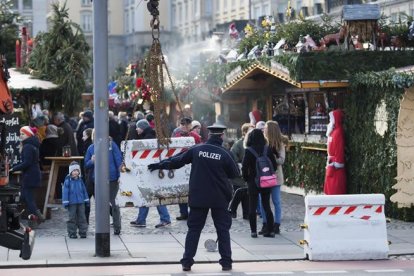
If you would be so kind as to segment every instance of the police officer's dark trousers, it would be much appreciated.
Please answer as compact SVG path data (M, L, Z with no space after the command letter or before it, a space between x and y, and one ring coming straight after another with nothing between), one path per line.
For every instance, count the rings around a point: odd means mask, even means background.
M208 213L210 208L198 208L190 207L189 217L187 223L189 229L186 237L185 250L181 263L183 266L190 267L194 264L194 257L196 253L201 232L205 224ZM232 223L231 213L225 208L211 208L211 213L218 237L218 247L221 258L219 262L223 267L228 267L232 265L231 252L230 235L229 231Z

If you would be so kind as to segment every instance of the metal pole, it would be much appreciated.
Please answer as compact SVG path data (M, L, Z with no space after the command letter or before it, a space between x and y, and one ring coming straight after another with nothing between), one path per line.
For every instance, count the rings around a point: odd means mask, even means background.
M94 114L95 136L94 140L95 168L95 192L96 206L95 205L96 214L95 253L97 257L106 257L110 256L110 242L109 203L109 186L108 159L109 143L108 120L108 95L107 91L108 75L108 6L107 0L101 0L97 1L93 1L93 24L93 71L94 93Z
M249 0L249 23L251 20L251 0Z

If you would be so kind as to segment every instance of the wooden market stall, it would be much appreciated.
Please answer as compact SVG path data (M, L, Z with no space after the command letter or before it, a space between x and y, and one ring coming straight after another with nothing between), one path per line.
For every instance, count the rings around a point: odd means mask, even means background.
M33 106L36 104L43 109L49 109L55 107L60 103L60 91L59 86L49 81L42 80L33 78L31 75L22 73L13 68L9 69L10 74L10 78L8 82L8 86L12 94L14 106L14 113L6 116L7 126L6 152L12 157L11 164L14 165L20 162L20 153L19 148L20 142L19 138L20 128L31 120ZM49 177L49 171L45 168L42 172L42 184L35 198L37 206L41 209L43 209L45 199L47 184ZM15 184L19 182L20 172L14 172L10 177L10 182ZM50 211L46 216L50 219Z
M283 133L296 141L310 141L320 143L325 143L326 126L328 122L328 111L334 108L343 108L343 98L347 91L348 81L344 80L296 81L289 77L289 70L273 60L270 66L256 63L243 70L236 68L225 78L227 82L223 88L222 102L217 113L222 114L231 128L237 128L242 124L248 121L248 113L256 106L262 114L262 120L277 120Z
M39 104L42 109L52 109L54 108L59 109L59 105L62 104L60 95L61 91L58 85L57 85L52 82L33 78L33 75L22 73L13 68L9 68L10 78L8 84L8 86L12 94L15 106L15 112L20 113L20 118L25 122L29 121L30 119L32 105Z

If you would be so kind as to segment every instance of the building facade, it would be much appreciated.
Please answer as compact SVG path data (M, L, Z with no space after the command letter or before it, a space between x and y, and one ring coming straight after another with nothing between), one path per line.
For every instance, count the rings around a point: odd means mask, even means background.
M143 57L145 53L150 47L153 41L153 33L150 24L152 16L147 9L146 2L139 0L123 0L123 17L124 41L125 52L124 59L126 63L136 62L139 59ZM159 28L160 32L159 37L163 49L168 49L174 41L174 37L171 30L171 24L172 20L171 15L171 5L170 1L160 1L159 6L159 10L160 14L159 19ZM156 30L154 35L158 36Z
M21 24L27 28L28 34L32 37L38 33L47 31L47 15L49 11L49 0L36 0L36 2L33 0L11 0L13 11L18 13L22 18ZM1 1L7 1L3 0Z
M340 20L343 5L367 3L375 3L380 5L382 13L391 20L396 21L404 13L414 17L414 0L275 0L177 0L165 1L161 0L159 4L160 16L160 39L164 52L169 52L183 44L191 47L211 38L213 33L217 31L225 32L232 22L239 22L256 21L264 16L273 16L277 22L286 22L286 11L290 8L292 12L292 19L301 16L317 21L322 13L327 13ZM109 66L108 71L110 76L118 66L124 66L141 58L151 45L152 41L152 31L150 25L151 16L146 7L147 1L137 0L108 0L108 21L109 39L108 43L109 59ZM41 31L47 31L48 27L47 17L50 10L50 5L54 0L12 0L14 10L23 16L23 25L27 26L30 35L34 36ZM84 32L88 42L92 47L93 15L92 4L91 0L57 0L62 4L66 2L71 20L79 24ZM239 32L243 29L238 26Z

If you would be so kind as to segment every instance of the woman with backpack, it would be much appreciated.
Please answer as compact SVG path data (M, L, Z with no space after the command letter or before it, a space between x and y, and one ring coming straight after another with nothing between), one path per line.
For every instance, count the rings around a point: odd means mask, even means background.
M274 154L277 166L276 169L277 182L277 186L273 187L271 191L271 198L274 205L274 229L275 234L280 234L281 212L281 201L280 192L281 186L284 182L284 178L282 166L285 160L285 146L288 142L288 138L282 134L279 125L276 121L267 121L265 125L264 131L264 135L267 140L270 151ZM263 228L258 234L265 232L267 227L267 220L262 207Z
M270 207L270 200L271 188L260 188L256 176L258 174L257 169L257 163L258 159L266 154L274 169L276 166L276 161L274 156L270 149L267 147L265 138L263 132L258 129L253 129L248 135L246 142L246 148L244 157L242 163L242 173L243 179L248 183L249 203L249 219L251 231L251 238L257 238L257 231L256 208L258 201L258 196L260 193L262 205L266 215L267 222L269 222L267 228L263 234L264 237L274 237L275 235L273 228L273 223L274 223L272 211Z

